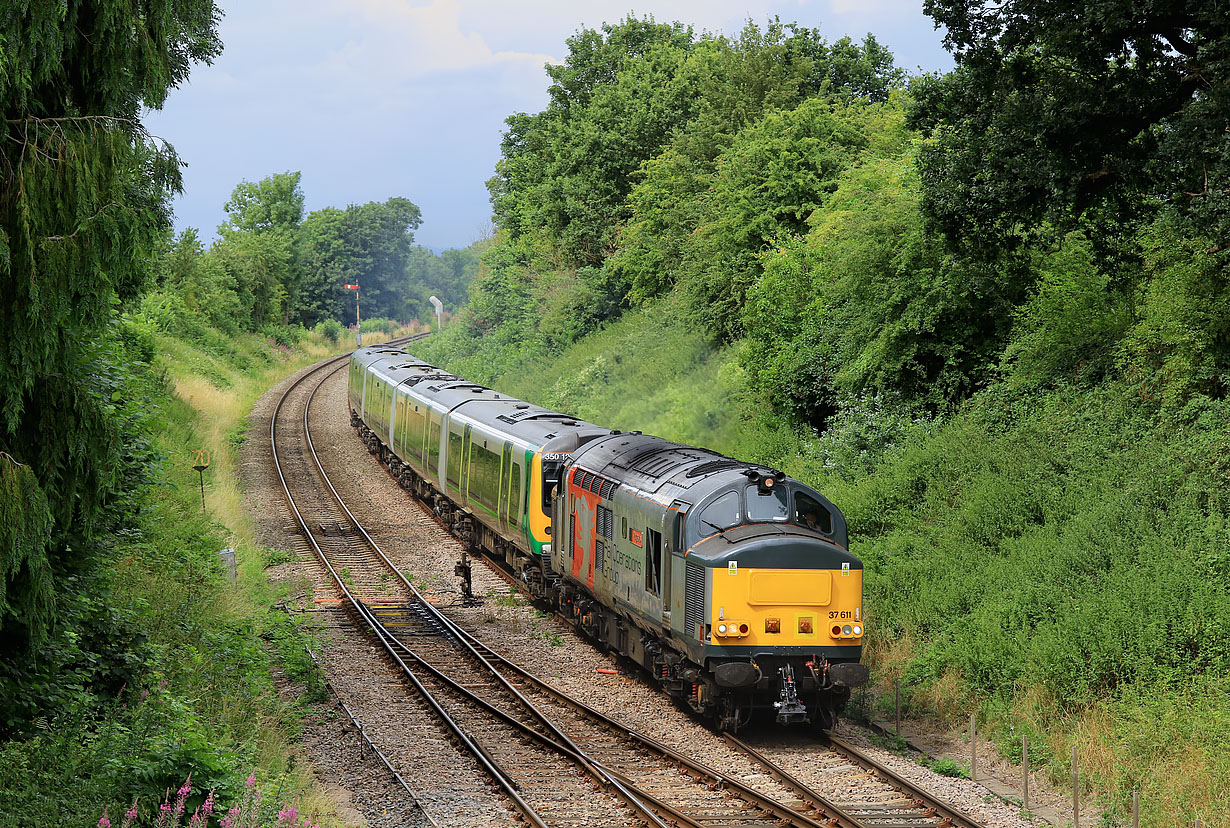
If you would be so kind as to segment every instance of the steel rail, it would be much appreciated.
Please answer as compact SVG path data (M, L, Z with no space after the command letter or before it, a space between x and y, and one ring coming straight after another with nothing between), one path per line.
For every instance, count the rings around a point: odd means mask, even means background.
M371 739L354 713L346 703L337 693L330 680L321 668L317 656L312 652L311 648L305 645L305 651L311 659L315 667L321 674L322 679L344 711L364 742L380 760L386 768L412 799L430 828L440 828L438 821L426 811L422 804L421 797L393 766L387 757Z
M610 718L549 685L479 641L424 598L417 588L399 571L342 500L319 461L308 425L311 404L324 379L310 393L304 412L304 429L311 454L322 479L336 502L373 551L434 620L451 634L546 730L544 734L450 678L420 656L364 607L359 612L379 636L383 646L415 683L421 693L427 694L406 663L407 658L483 709L547 747L582 765L597 781L616 790L654 825L665 826L652 811L666 814L674 823L703 828L701 824L644 790L624 774L606 767L579 748L490 662L496 661L547 693L697 775L709 778L711 783L733 790L739 797L764 809L780 820L819 828L823 824L860 828L865 825L750 746L727 734L728 741L785 786L800 796L809 810L815 811L825 822L821 823L786 806L731 777L706 766ZM923 816L937 816L946 823L969 828L980 828L968 816L939 802L883 766L840 741L834 751L845 754L918 801L932 806ZM314 540L310 540L343 593L354 600ZM479 744L475 746L487 758L496 763Z
M806 820L805 824L820 824L806 815L789 808L734 778L689 757L647 735L625 725L545 682L524 668L474 638L476 643L488 651L489 657L532 684L540 690L571 706L591 718L635 740L647 748L723 786L738 791L740 795L771 811L781 819ZM780 781L801 796L805 802L825 818L831 816L825 811L840 812L840 808L787 774L773 774L775 767L766 762L766 769ZM854 821L847 824L852 828L861 828L861 824ZM469 632L461 628L461 634L473 638Z
M311 532L292 495L278 455L276 431L278 416L289 394L307 379L349 356L345 355L324 362L301 376L284 391L275 407L270 424L270 440L275 467L289 506L321 562L353 611L369 626L387 652L400 666L403 672L437 716L496 782L529 822L537 828L548 828L547 824L517 792L515 783L493 762L487 752L471 739L413 673L390 643L388 632L374 615L347 587L340 575L334 568ZM319 460L313 447L311 453L319 468ZM309 406L308 404L305 408L305 429ZM340 370L340 366L329 373Z
M309 424L311 404L323 380L312 391L304 408L304 429L310 453L321 477L339 507L386 567L430 615L452 632L478 662L494 677L550 732L554 739L546 737L447 677L418 656L411 648L402 642L369 612L369 624L388 640L383 645L404 669L421 692L428 693L389 642L395 644L436 677L495 715L551 748L576 761L601 784L614 790L650 824L659 828L669 828L641 799L642 792L633 793L625 783L609 774L582 751L484 658L468 641L456 635L457 626L427 600L392 562L341 498L320 461L312 440ZM338 584L349 594L313 539L313 545Z
M844 740L831 734L825 734L824 741L835 750L866 769L874 773L907 795L923 803L926 808L932 811L946 823L963 828L982 828L981 824L962 811L945 803L927 792L914 783L903 777L884 764L872 758Z
M519 704L526 708L548 733L541 733L449 678L429 663L382 625L382 632L408 656L435 677L482 708L544 745L577 762L600 783L618 792L651 825L667 828L655 811L667 814L672 821L700 828L704 826L638 786L626 776L605 766L582 750L485 658L480 649L486 647L428 601L391 561L342 499L319 460L308 426L308 416L318 385L312 392L305 407L305 431L310 452L316 462L321 478L348 519L385 566L428 614L451 634L490 675L494 677ZM695 773L709 778L713 783L735 791L740 798L760 807L780 820L810 828L822 828L821 824L728 776L706 767L671 749L592 711L609 726L624 735L630 736L672 761L689 768Z
M924 813L918 816L935 816L944 824L965 828L984 828L981 824L965 813L945 803L843 740L832 736L825 736L826 746L875 774L915 803ZM781 783L792 789L823 818L843 828L863 828L866 824L847 810L818 792L758 750L735 736L724 732L723 737L734 747L760 765ZM649 737L629 729L562 691L552 686L475 638L476 642L487 651L488 658L521 677L538 688L598 720L625 731L651 749L659 751L700 773L704 773L729 785L721 773L696 762ZM472 637L466 630L463 634Z

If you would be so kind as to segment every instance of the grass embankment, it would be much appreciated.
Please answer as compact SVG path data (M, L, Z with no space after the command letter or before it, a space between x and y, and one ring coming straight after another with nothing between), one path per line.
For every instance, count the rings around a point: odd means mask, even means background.
M866 563L866 604L872 632L867 653L877 683L859 704L887 715L894 681L901 680L908 712L958 729L973 710L1008 758L1019 754L1020 734L1030 735L1032 763L1044 762L1056 782L1070 778L1070 749L1076 745L1087 790L1101 802L1107 824L1122 824L1134 788L1141 791L1145 825L1229 824L1230 737L1230 403L1199 398L1171 411L1119 384L1022 391L1003 384L978 395L948 419L917 418L874 405L843 413L823 436L795 431L757 414L738 364L739 346L716 352L658 308L634 313L553 358L543 358L493 379L498 389L609 426L653 433L771 464L825 491L849 518L854 548ZM420 351L426 356L451 357L448 334Z
M252 334L194 344L145 331L141 338L156 356L134 377L133 390L149 413L144 430L157 457L132 530L114 543L115 560L103 566L110 583L109 609L129 633L126 646L107 657L127 659L130 682L114 696L99 690L81 696L64 715L41 723L35 736L0 744L0 823L8 827L94 824L106 806L114 822L138 795L142 814L137 824L151 824L168 787L173 792L192 774L188 814L213 790L222 812L241 796L250 773L265 791L261 824L274 824L280 803L297 804L300 812L330 826L331 802L317 790L295 744L305 709L297 702L280 698L272 681L275 667L308 686L305 702L318 697L321 688L303 648L306 639L291 620L272 607L283 591L264 577L270 554L257 543L236 472L238 449L245 438L245 419L255 400L282 377L348 346L306 333L288 347ZM209 451L204 513L195 463L197 449ZM239 575L232 584L218 556L221 549L235 548Z

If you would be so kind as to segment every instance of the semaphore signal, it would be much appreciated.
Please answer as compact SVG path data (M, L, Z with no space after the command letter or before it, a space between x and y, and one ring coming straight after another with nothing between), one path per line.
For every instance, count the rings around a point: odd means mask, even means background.
M343 289L350 290L354 290L356 298L356 343L357 347L362 347L361 330L359 306L359 284L345 284Z

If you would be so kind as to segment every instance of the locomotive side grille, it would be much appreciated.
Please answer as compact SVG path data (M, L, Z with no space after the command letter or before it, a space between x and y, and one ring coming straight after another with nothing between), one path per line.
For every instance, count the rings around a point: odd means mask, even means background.
M618 484L610 480L605 480L601 483L599 494L602 499L608 500L612 498L615 491L618 487Z
M596 571L604 571L605 549L605 544L601 541L595 541L595 559L594 563Z
M698 635L697 628L703 621L705 591L704 582L704 568L689 561L686 568L684 613L684 629L686 635Z
M597 534L610 540L613 539L614 531L614 514L608 509L599 505L596 510L596 528Z

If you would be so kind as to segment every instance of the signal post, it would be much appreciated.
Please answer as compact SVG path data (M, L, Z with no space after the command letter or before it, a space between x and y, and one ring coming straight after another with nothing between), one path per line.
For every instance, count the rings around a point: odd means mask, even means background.
M355 292L356 304L356 347L362 347L362 340L360 316L359 305L359 284L347 284L343 286L347 290L352 290Z

